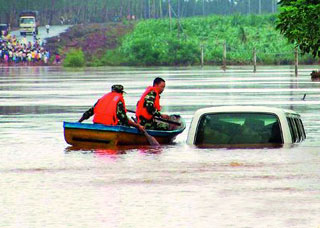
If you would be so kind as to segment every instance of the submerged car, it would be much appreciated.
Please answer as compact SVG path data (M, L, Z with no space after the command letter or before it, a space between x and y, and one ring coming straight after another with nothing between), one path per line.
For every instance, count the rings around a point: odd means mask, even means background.
M223 106L219 107L211 107L197 110L195 113L191 123L187 139L187 144L201 147L214 146L221 146L226 147L258 145L267 146L298 143L306 139L306 135L300 115L294 111L285 109L260 106Z

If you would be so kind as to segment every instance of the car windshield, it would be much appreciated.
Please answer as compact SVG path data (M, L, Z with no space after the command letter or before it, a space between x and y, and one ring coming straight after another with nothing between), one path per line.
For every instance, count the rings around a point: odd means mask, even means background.
M23 24L34 24L34 18L21 18L20 23Z
M201 117L198 127L195 144L198 145L208 145L231 144L265 144L274 143L279 144L283 143L282 134L279 121L276 115L265 113L217 113L213 114L206 114Z

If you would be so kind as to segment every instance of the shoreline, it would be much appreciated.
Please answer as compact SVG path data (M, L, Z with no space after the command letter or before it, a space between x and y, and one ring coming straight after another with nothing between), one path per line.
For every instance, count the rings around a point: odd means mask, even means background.
M73 67L64 67L61 62L58 64L52 64L54 63L46 64L10 64L0 63L0 68L19 68L26 67L30 68L35 67L35 68L42 67L57 67L68 70L72 70L102 68L117 68L140 69L170 69L174 68L179 69L190 69L190 68L202 70L209 70L223 71L227 73L229 71L249 71L253 70L253 65L229 65L224 71L223 66L219 65L205 65L202 67L199 65L190 65L184 66L180 65L176 66L129 66L122 65L114 66L95 66ZM295 67L294 65L273 65L268 64L264 65L257 65L258 69L257 68L257 73L259 73L259 67L261 71L277 71L279 67L281 71L290 70L294 71ZM300 64L298 70L302 71L307 70L320 70L320 64Z
M5 67L3 66L8 67L40 67L44 66L42 67L55 66L62 66L62 63L61 62L57 64L50 63L44 64L46 63L1 63L0 61L0 67Z

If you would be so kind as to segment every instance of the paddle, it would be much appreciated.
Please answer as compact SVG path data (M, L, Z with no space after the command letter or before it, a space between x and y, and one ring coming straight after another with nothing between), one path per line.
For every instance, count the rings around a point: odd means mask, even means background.
M144 129L143 128L142 132L145 136L147 140L151 146L160 146L159 142L152 136L148 134L146 130ZM137 123L136 119L132 117L130 118L136 123Z
M160 117L154 117L155 119L160 121L168 123L173 124L180 126L181 126L181 123L175 121L164 119ZM129 110L127 109L128 112L135 113L135 111L131 110Z
M143 133L147 139L147 140L151 146L160 146L159 142L152 136L148 134L146 130L143 130Z

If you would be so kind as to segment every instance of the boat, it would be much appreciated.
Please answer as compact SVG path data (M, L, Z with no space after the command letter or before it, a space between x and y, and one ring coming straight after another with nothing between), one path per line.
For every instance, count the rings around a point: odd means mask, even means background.
M133 127L122 126L118 125L114 126L108 125L87 123L71 122L63 122L64 131L64 135L65 141L69 144L73 146L97 146L95 145L104 146L110 146L133 145L148 145L149 143L145 135L137 129ZM184 121L181 117L177 122L179 124L170 124L169 130L166 131L162 130L146 130L147 133L152 136L161 144L169 144L173 142L177 135L183 132L186 126Z

